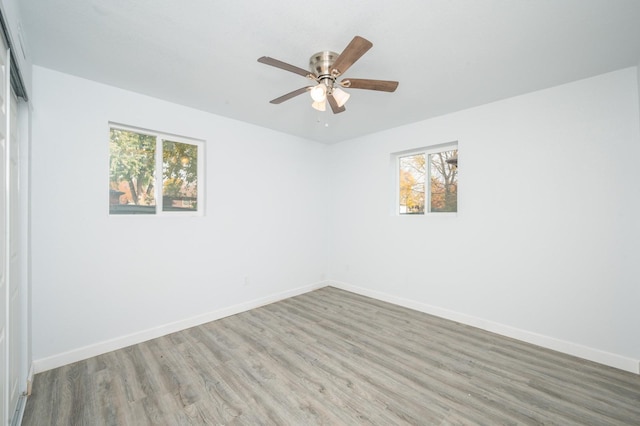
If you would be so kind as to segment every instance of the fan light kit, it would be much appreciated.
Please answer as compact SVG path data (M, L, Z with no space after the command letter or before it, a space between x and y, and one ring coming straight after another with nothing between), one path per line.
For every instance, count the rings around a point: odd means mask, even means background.
M310 94L313 108L319 111L325 111L327 102L335 114L345 111L345 104L351 95L341 88L363 89L390 92L394 92L398 85L398 81L392 81L350 78L337 82L337 78L340 76L372 47L372 43L357 35L344 50L341 54L329 51L320 52L311 56L309 63L309 71L266 56L259 58L259 62L298 74L313 80L316 84L298 89L270 101L273 104L278 104L306 92Z

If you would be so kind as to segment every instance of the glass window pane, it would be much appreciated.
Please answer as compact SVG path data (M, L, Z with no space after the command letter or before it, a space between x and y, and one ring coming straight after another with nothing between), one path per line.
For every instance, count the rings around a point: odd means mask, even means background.
M399 214L424 214L425 206L425 154L416 154L399 158Z
M430 159L430 190L431 194L430 199L430 212L457 212L457 190L458 186L457 173L457 160L458 152L457 149L433 154L429 155Z
M154 194L155 180L155 151L156 137L119 129L110 129L110 169L109 198L110 214L155 214L156 199Z
M192 144L163 140L163 198L162 211L197 211L198 195L197 185L198 146Z

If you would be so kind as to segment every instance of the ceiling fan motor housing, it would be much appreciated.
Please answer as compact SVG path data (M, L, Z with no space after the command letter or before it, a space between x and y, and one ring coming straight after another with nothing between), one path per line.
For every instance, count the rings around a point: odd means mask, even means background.
M309 68L312 73L316 75L319 82L324 82L327 86L332 87L335 80L331 73L331 67L339 55L338 53L330 51L322 51L311 56L309 63Z

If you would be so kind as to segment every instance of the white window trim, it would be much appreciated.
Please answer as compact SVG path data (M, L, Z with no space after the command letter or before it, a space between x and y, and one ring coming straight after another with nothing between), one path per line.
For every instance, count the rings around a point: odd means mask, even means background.
M393 195L392 206L391 211L393 216L404 217L456 217L459 212L434 212L430 211L431 187L428 183L430 180L430 167L426 167L425 182L425 212L422 214L402 214L400 211L400 183L399 179L400 175L399 171L400 167L400 158L418 154L423 154L428 155L445 151L456 150L459 146L458 141L449 142L396 152L391 154L391 159L393 177L392 179L394 190L392 191Z
M161 132L114 122L108 122L108 136L112 128L113 129L133 132L156 137L156 184L154 187L154 194L156 201L156 205L155 214L112 214L108 211L111 206L107 205L107 213L109 217L167 217L197 217L204 216L205 210L205 169L204 165L205 151L205 140L187 137L165 132ZM198 173L198 184L197 188L198 206L196 211L171 212L162 210L162 190L163 186L162 175L162 141L167 141L190 144L198 146L198 159L197 163ZM110 179L109 170L107 167L107 183Z

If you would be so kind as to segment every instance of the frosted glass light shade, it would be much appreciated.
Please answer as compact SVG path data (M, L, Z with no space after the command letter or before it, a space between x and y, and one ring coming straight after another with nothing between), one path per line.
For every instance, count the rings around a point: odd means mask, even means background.
M326 99L326 95L327 89L325 85L326 84L321 83L311 89L310 92L311 98L316 102L324 102Z
M334 88L332 93L334 98L335 99L338 106L338 107L342 107L346 103L350 96L351 95L341 89L336 87L337 88Z
M325 111L326 109L326 101L323 101L319 102L313 102L312 105L313 108L319 111Z

